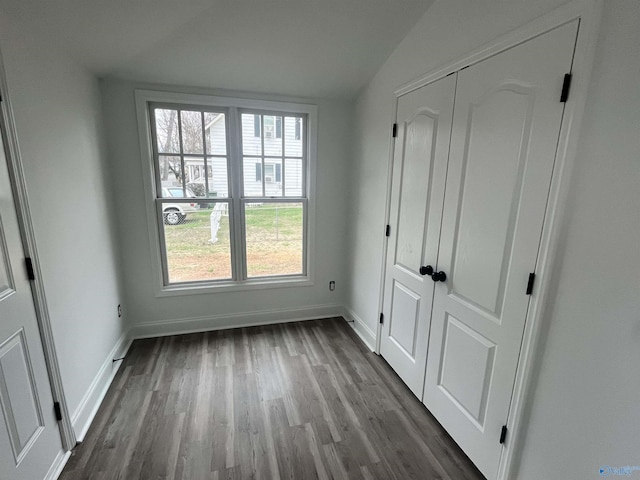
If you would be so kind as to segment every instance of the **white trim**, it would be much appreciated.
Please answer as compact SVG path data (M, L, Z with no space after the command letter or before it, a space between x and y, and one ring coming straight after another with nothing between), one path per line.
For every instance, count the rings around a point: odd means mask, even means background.
M580 126L587 97L587 90L593 64L603 0L575 0L514 30L454 61L437 68L430 72L397 88L394 92L394 106L399 97L472 64L476 63L574 20L581 19L572 68L573 77L570 96L564 111L555 163L536 268L538 282L536 290L532 296L528 311L507 424L509 433L504 446L499 465L497 480L515 479L518 459L526 429L525 411L530 404L534 368L538 361L537 348L542 327L545 303L552 280L550 273L555 262L571 173L577 153ZM379 294L379 304L383 300L386 271L385 265L387 239L385 239L383 262L383 272ZM388 223L390 204L391 178L387 178L387 203L386 222ZM390 148L388 175L392 176L393 152L393 137ZM375 343L379 347L381 334L379 327Z
M144 102L175 103L193 105L201 105L213 107L236 107L241 109L262 110L274 112L280 112L284 109L287 112L303 114L307 114L311 112L317 113L317 106L312 104L288 101L276 101L234 97L229 96L209 95L201 93L195 94L161 91L153 90L135 89L136 104L140 99Z
M19 222L22 243L25 256L32 258L35 278L31 283L32 294L53 400L59 402L63 418L58 424L64 450L70 450L77 444L70 418L56 351L43 278L41 270L34 229L29 206L26 183L13 112L7 85L3 59L0 52L0 94L2 98L0 105L2 120L2 133L7 153L7 161L11 184L14 190L16 207Z
M373 352L375 353L376 335L354 311L345 306L343 316L347 321L351 327L367 347Z
M44 478L44 480L57 480L71 455L71 451L66 451L63 449L61 449L54 460Z
M387 174L387 185L385 197L385 208L384 229L388 225L390 225L391 205L395 145L395 137L391 136L389 144ZM384 305L384 293L386 278L386 272L389 238L385 235L383 242L383 249L380 267L381 275L379 286L378 312L382 312ZM376 353L381 353L381 348L383 325L378 322L374 344ZM397 121L398 97L394 95L392 106L392 115L394 126ZM391 230L390 235L397 234Z
M138 126L144 189L146 199L147 223L151 254L152 280L156 297L197 294L203 294L243 290L313 285L315 265L315 232L316 214L315 201L318 122L317 121L318 109L316 105L286 101L255 100L251 99L200 94L190 94L148 90L135 90L135 99ZM233 126L238 127L240 122L238 111L242 109L292 113L307 115L307 165L305 169L307 190L305 224L306 245L304 253L306 272L303 276L276 277L272 280L264 278L244 281L222 282L206 282L187 285L164 285L163 260L158 216L155 203L148 199L155 199L155 179L153 163L152 138L148 103L170 103L211 107L228 108L229 122L235 122ZM231 127L228 142L228 157L240 147L239 130ZM231 193L233 197L230 202L235 210L240 206L240 191L232 186L240 182L238 174L231 178ZM234 231L236 236L241 232L243 222L236 222ZM232 238L232 248L238 248L239 243Z
M119 358L124 356L130 347L132 341L129 337L128 332L125 332L116 343L105 360L72 416L72 425L78 442L82 442L103 401L104 398L122 362L113 362L113 358Z
M285 288L307 286L314 285L314 281L304 276L291 276L289 277L279 277L272 280L257 279L253 279L242 281L224 283L224 282L214 285L210 283L203 283L201 286L195 283L187 284L177 284L166 286L161 290L155 293L155 297L168 297L212 293L239 291L262 290L276 288Z
M133 339L157 337L245 327L328 318L341 316L344 311L341 305L329 304L295 308L285 308L241 313L225 314L149 322L136 324L131 327L130 334Z

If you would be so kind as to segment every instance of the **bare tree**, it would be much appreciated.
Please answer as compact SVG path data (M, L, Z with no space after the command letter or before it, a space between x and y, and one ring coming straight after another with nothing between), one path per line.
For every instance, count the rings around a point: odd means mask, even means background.
M180 149L180 141L182 141L182 149L183 153L192 153L196 154L203 153L202 118L202 113L194 111L185 111L181 112L180 122L178 122L178 111L166 109L155 109L156 133L158 141L158 147L161 153L168 154L174 153L179 155ZM160 175L162 181L167 181L172 174L178 182L182 185L182 167L179 161L171 160L170 157L163 157L167 160L162 162ZM186 183L193 179L185 178ZM182 136L178 130L180 124Z
M158 147L161 153L178 153L180 149L177 121L177 110L155 109L156 134L158 143ZM161 168L160 175L162 181L168 180L170 173L174 175L177 181L180 182L182 175L180 162L173 162L169 160L169 157L165 157L165 161L161 162L159 166Z
M184 170L178 155L183 154L204 155L205 149L203 142L210 146L211 138L211 132L207 125L211 125L218 118L220 114L196 111L158 108L154 110L156 133L159 151L162 155L159 164L161 181L167 181L173 177L180 185L189 186L198 197L207 195L206 180L207 172L203 163L196 162L194 167L193 161L198 159L192 157L191 167ZM203 136L203 126L205 131Z

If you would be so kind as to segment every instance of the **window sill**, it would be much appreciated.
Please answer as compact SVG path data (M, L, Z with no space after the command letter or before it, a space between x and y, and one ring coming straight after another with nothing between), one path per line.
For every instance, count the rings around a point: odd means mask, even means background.
M312 286L315 282L308 276L302 276L300 277L279 278L275 279L262 278L253 280L220 282L214 284L209 282L181 284L170 285L161 287L156 293L155 297L167 297L191 295L202 294L210 294L231 292L260 290L278 288L286 288L308 286Z

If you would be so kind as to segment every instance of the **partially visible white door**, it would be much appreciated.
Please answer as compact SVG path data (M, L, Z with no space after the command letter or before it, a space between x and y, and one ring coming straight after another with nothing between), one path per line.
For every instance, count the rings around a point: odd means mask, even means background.
M52 396L30 287L25 267L19 227L7 166L4 147L0 135L0 410L0 479L23 480L36 480L44 478L62 448L60 435L54 412Z
M570 72L578 24L572 22L459 72L438 263L438 269L446 272L446 281L438 282L435 291L424 397L423 402L488 479L496 478L502 446L499 442L502 427L507 420L529 300L526 291L530 272L534 272L564 107L560 100L564 74Z
M438 244L456 80L455 73L399 98L397 112L397 135L394 152L390 220L390 236L386 261L386 271L383 310L384 319L381 340L381 354L416 395L421 399L423 389L430 317L434 284L428 274L437 260Z

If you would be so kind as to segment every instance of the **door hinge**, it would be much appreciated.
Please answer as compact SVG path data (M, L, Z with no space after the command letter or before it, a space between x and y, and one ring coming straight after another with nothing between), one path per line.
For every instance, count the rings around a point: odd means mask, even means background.
M384 314L382 313L380 313L379 319L379 323L382 324L383 324L384 320Z
M392 137L397 137L397 123L394 123L392 127Z
M26 257L25 260L25 264L27 272L28 278L30 280L35 280L35 274L32 260L30 257Z
M526 295L531 295L533 291L535 280L535 273L530 273L529 276L526 292Z
M54 402L54 410L57 422L58 421L62 421L62 414L61 407L59 402Z
M560 102L564 103L567 102L569 95L572 77L572 73L568 73L564 75L564 79L562 89L561 95Z
M390 225L386 225L385 234L386 237L389 237L390 236L391 228L390 230Z
M504 444L506 439L507 433L507 426L505 425L503 425L501 431L499 442L500 444Z

